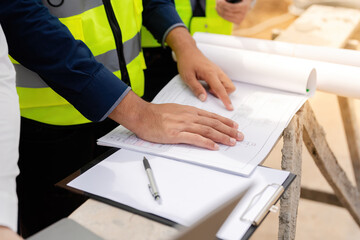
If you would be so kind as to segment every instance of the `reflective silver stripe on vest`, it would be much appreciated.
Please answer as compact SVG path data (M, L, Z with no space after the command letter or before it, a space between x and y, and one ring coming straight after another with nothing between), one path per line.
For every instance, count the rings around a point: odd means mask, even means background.
M69 17L80 14L86 11L102 5L104 5L103 4L102 0L64 0L62 4L60 6L56 7L61 1L59 0L42 0L43 4L49 9L50 13L59 18L64 18ZM50 5L48 1L54 5L55 5L55 7Z
M141 37L140 33L138 33L131 39L130 39L124 43L124 54L126 64L128 64L136 58L139 54L141 50ZM101 54L95 57L95 59L99 62L103 63L111 72L119 71L120 70L119 63L117 55L117 51L115 49L102 54Z
M106 68L112 72L118 71L120 70L119 63L117 55L117 51L114 49L115 50L111 50L103 54L101 54L97 56L95 56L95 59L99 62L103 64Z
M139 31L134 37L123 43L124 51L124 55L126 63L127 64L128 64L132 61L138 56L141 51L141 35Z
M49 86L42 80L38 74L30 70L19 64L13 64L15 68L16 74L16 86L18 87L31 88L45 88Z
M124 54L126 64L128 64L136 58L139 54L141 50L141 37L140 33L137 33L133 38L129 40L124 43ZM95 59L99 62L103 63L111 72L119 71L120 70L118 58L117 53L118 52L114 49L107 52L103 54L101 54L95 57Z
M32 71L18 64L14 64L16 71L16 83L17 87L32 88L44 88L49 86L43 81L39 75ZM137 33L133 38L129 40L124 43L124 52L126 64L127 64L134 60L139 54L141 50L140 33ZM116 50L111 50L103 54L96 56L95 59L100 62L108 69L112 72L118 71L120 70L119 63Z

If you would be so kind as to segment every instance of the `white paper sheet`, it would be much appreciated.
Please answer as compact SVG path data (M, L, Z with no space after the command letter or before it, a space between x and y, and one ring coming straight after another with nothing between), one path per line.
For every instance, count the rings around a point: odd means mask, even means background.
M124 204L142 211L152 213L183 225L189 226L204 216L235 193L245 189L252 182L252 186L218 233L218 237L225 239L240 239L250 226L249 222L240 220L240 218L255 194L259 192L269 184L275 183L281 185L285 181L289 174L288 172L262 167L258 167L250 177L246 178L176 161L150 155L145 155L149 161L162 199L161 206L156 202L150 193L148 187L148 179L142 161L144 155L136 152L121 149L106 159L79 176L68 184L71 187ZM252 207L252 214L256 215L275 192L275 188L270 187Z
M178 75L157 95L153 102L156 103L176 103L193 106L213 112L234 120L239 124L239 131L243 132L245 137L242 142L237 142L236 146L232 147L221 145L219 151L213 151L187 145L183 144L172 145L168 144L157 144L145 141L138 138L131 132L122 126L116 128L108 134L98 140L98 144L134 150L135 151L144 152L176 160L183 161L241 175L249 175L256 167L260 163L264 160L293 116L302 105L307 100L307 96L238 82L234 82L237 90L230 96L235 110L230 112L226 110L220 100L209 94L206 102L202 102L197 99L190 90L183 82Z
M233 36L229 36L217 34L201 33L195 33L194 37L198 45L209 44L214 46L225 47L231 49L240 49L254 52L258 54L258 71L263 71L264 65L274 67L275 74L279 69L286 74L288 73L287 68L289 64L279 65L280 68L276 67L272 62L263 60L269 59L268 55L271 54L286 57L286 56L298 59L298 66L300 70L304 66L315 68L317 75L317 89L323 91L347 97L360 98L360 51L333 48L290 43ZM209 55L211 50L205 48L200 49L213 61L220 66L223 62L223 58L215 55ZM225 68L225 73L232 73Z

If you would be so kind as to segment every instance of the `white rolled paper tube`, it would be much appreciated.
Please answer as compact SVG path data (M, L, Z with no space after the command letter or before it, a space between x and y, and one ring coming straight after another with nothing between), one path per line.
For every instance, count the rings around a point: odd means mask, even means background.
M317 89L326 92L332 93L340 96L356 98L360 98L360 67L349 66L347 65L338 64L323 62L319 61L309 60L316 70L317 74Z
M214 34L202 33L196 33L194 37L198 45L205 42L209 44L229 47L237 49L245 49L250 51L275 54L283 56L290 56L307 60L310 65L316 69L317 79L317 89L323 91L346 97L360 98L360 51L314 46L288 43L276 41L264 40Z
M277 89L302 94L307 94L311 95L314 93L316 85L316 73L313 67L305 60L296 58L266 53L236 49L199 43L198 42L198 47L203 53L207 57L216 64L234 81L238 81Z
M235 36L195 32L194 37L197 43L204 43L221 46L247 50L264 52L269 53L308 59L353 66L360 67L360 51L327 47L323 46L316 46L301 44L296 44L278 41L258 39Z

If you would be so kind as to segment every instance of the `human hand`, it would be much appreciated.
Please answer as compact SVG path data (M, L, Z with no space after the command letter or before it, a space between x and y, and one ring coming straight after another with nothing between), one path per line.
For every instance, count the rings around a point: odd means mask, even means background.
M4 226L0 226L0 239L3 240L21 240L24 238L22 238L9 228Z
M154 104L146 102L137 96L131 91L120 103L109 116L114 120L136 134L139 138L156 143L173 144L184 143L216 151L219 147L217 143L233 146L239 141L243 140L243 134L237 130L238 125L233 121L224 117L193 107L176 104Z
M251 7L252 0L243 0L237 3L232 3L228 2L225 0L216 0L216 10L220 16L226 20L227 20L236 24L240 24L244 19L248 11Z
M202 54L200 50L197 48L194 40L185 28L177 27L170 32L166 40L175 53L178 64L178 70L183 80L189 87L192 91L201 101L205 101L207 97L207 93L205 89L199 81L199 80L203 80L208 84L210 92L220 99L228 110L233 110L229 94L236 90L233 83L221 69Z

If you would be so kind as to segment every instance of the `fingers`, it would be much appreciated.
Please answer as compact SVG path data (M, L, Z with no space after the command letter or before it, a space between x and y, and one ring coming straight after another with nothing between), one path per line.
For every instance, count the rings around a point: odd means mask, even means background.
M203 116L199 115L196 123L201 126L193 125L201 130L192 130L192 132L199 133L203 136L210 138L215 141L221 143L228 145L235 145L236 141L242 141L244 138L243 134L237 130L238 124L229 119L217 115L209 112L210 116Z
M175 104L151 104L144 110L147 116L146 121L142 121L134 130L134 132L138 137L152 142L163 143L173 143L171 144L183 143L214 150L219 148L218 143L230 146L235 146L237 141L242 141L244 138L243 134L237 130L238 124L230 119L221 116L195 107Z
M231 80L219 69L215 68L217 70L213 71L213 70L204 75L203 79L206 81L210 88L210 92L220 99L228 110L234 110L230 99L229 94L235 91L235 87ZM205 101L207 97L206 91L199 81L195 76L188 76L183 78L187 84L194 94L196 96L201 100L199 101Z
M236 142L244 139L243 135L235 129L227 126L214 119L206 118L199 118L200 121L198 123L188 124L185 129L178 134L177 139L180 143L184 143L193 145L213 150L217 150L219 148L218 143L230 146L236 145Z
M217 148L213 143L219 143L230 146L234 146L237 141L242 141L244 138L243 134L237 130L238 124L231 120L222 116L199 109L193 108L196 112L187 118L191 121L184 121L185 124L183 125L179 134L179 140L181 139L182 143L186 143L211 149L215 149ZM202 138L196 137L194 135L203 137ZM184 135L183 133L189 133Z
M235 87L231 80L221 71L219 69L218 72L211 73L204 77L210 88L210 91L224 103L225 107L229 110L233 110L233 106L229 97L229 94L235 91ZM197 96L200 101L205 101L207 97L206 91L202 85L199 81L195 76L187 76L184 80L187 84L196 97Z
M235 91L236 89L236 88L233 83L232 81L224 72L220 71L219 75L219 79L224 87L225 87L226 92L229 94Z
M187 78L186 81L187 84L195 96L197 96L199 100L203 102L206 100L207 96L206 90L204 88L201 84L197 79L195 76L191 76Z
M230 79L226 76L224 76L221 78L215 75L209 75L206 82L207 82L210 88L212 93L220 99L228 110L233 110L233 106L230 99L229 94L235 90L235 87Z
M186 130L193 133L199 134L212 140L219 143L232 146L236 144L236 141L242 141L244 137L243 138L243 134L236 129L223 124L218 120L210 118L206 118L202 117L203 118L199 118L199 120L196 124L190 125L189 126Z
M213 141L200 135L192 133L186 132L181 132L180 134L179 132L178 140L182 143L191 145L199 147L204 148L211 150L217 150L219 149L219 145Z
M232 82L220 68L203 55L201 51L195 46L193 51L186 51L179 55L178 62L178 66L179 72L183 80L189 87L197 98L204 102L208 96L205 89L198 80L204 80L209 86L211 90L223 103L228 110L234 110L229 97L229 94L235 90L235 87Z
M232 120L230 119L217 114L200 109L196 108L193 109L195 110L197 115L203 117L212 118L210 119L215 119L228 126L232 128L238 129L238 124Z
M238 3L230 3L224 0L218 0L216 4L216 10L220 16L227 20L236 24L240 24L243 20L250 6L251 2L245 0Z

